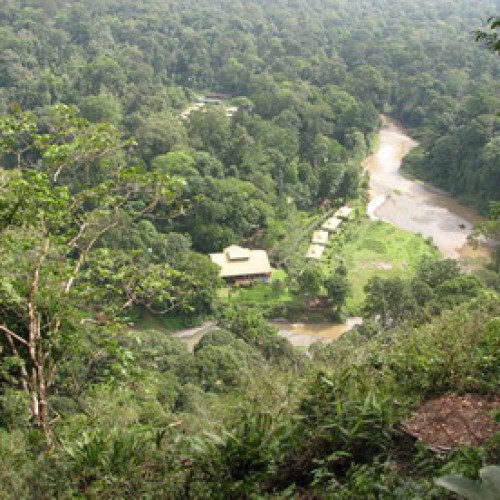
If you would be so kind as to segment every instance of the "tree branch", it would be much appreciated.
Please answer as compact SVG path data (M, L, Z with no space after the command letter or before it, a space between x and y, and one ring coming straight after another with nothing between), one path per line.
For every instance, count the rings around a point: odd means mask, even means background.
M66 283L63 289L64 293L68 293L73 285L77 275L85 261L89 253L99 238L109 230L119 224L116 220L103 228L94 236L81 253L75 264L72 274Z
M4 332L8 338L9 337L16 339L19 342L26 346L29 346L29 343L23 338L17 335L4 325L0 325L0 330Z

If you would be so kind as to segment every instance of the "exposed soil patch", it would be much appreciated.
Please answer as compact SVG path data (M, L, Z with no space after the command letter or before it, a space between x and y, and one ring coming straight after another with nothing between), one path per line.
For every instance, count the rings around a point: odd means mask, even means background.
M441 449L448 449L463 445L475 446L481 444L497 432L500 432L500 424L496 423L492 415L493 410L500 410L500 396L483 396L472 394L467 394L462 396L446 396L428 401L422 406L405 422L404 427L408 433L434 448Z
M307 307L310 309L323 309L329 307L328 298L322 297L315 297L307 301Z
M384 270L390 270L393 268L392 264L381 262L376 265L377 269Z

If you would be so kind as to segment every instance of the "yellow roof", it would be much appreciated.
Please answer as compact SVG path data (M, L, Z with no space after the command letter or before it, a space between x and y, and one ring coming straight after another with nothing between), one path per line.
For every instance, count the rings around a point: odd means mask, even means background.
M226 255L228 260L233 261L237 261L248 260L251 256L250 250L236 245L232 245L223 251Z
M328 231L314 231L312 237L312 243L315 244L325 245L327 244L329 239L329 235Z
M271 273L271 268L268 257L267 252L263 250L251 250L235 245L228 247L221 253L210 254L210 259L221 268L220 277L230 277L267 274Z
M334 231L342 224L343 220L336 217L330 217L321 227L324 229L330 231Z
M307 258L320 259L325 249L324 245L311 244L308 249L306 256Z
M334 216L341 218L348 218L352 212L354 210L353 209L347 206L344 206L340 208L335 212Z

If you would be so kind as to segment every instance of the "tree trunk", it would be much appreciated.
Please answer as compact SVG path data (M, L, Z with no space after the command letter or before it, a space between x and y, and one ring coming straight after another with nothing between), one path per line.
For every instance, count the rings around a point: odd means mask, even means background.
M46 256L49 250L49 241L46 240L39 260L33 274L28 300L29 334L28 349L29 359L31 367L31 375L27 386L31 396L31 405L30 409L33 422L36 427L43 432L49 449L53 446L54 438L49 412L47 396L47 376L45 368L45 363L46 355L41 327L41 320L37 305L39 282L41 269Z

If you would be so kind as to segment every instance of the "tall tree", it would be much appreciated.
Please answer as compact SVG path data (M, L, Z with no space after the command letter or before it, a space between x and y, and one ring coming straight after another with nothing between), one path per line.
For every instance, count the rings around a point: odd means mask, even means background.
M133 300L122 301L120 295L99 303L96 299L103 296L101 286L105 277L93 281L86 279L92 271L101 238L128 218L139 219L160 204L170 203L175 199L176 187L170 178L128 167L122 163L109 162L116 152L131 144L122 140L110 125L94 125L75 117L72 109L62 106L55 109L47 132L39 132L34 115L19 113L0 120L0 147L7 165L14 158L14 167L0 172L0 253L3 263L0 273L0 329L4 350L15 362L11 371L19 387L29 395L29 408L33 424L43 432L49 446L54 442L53 423L55 415L51 408L50 399L60 363L76 338L115 320L125 307L132 304ZM157 291L169 284L171 273L155 273L157 280L153 285ZM89 182L75 185L72 173L79 175L83 169ZM121 278L134 270L129 267L121 270Z

